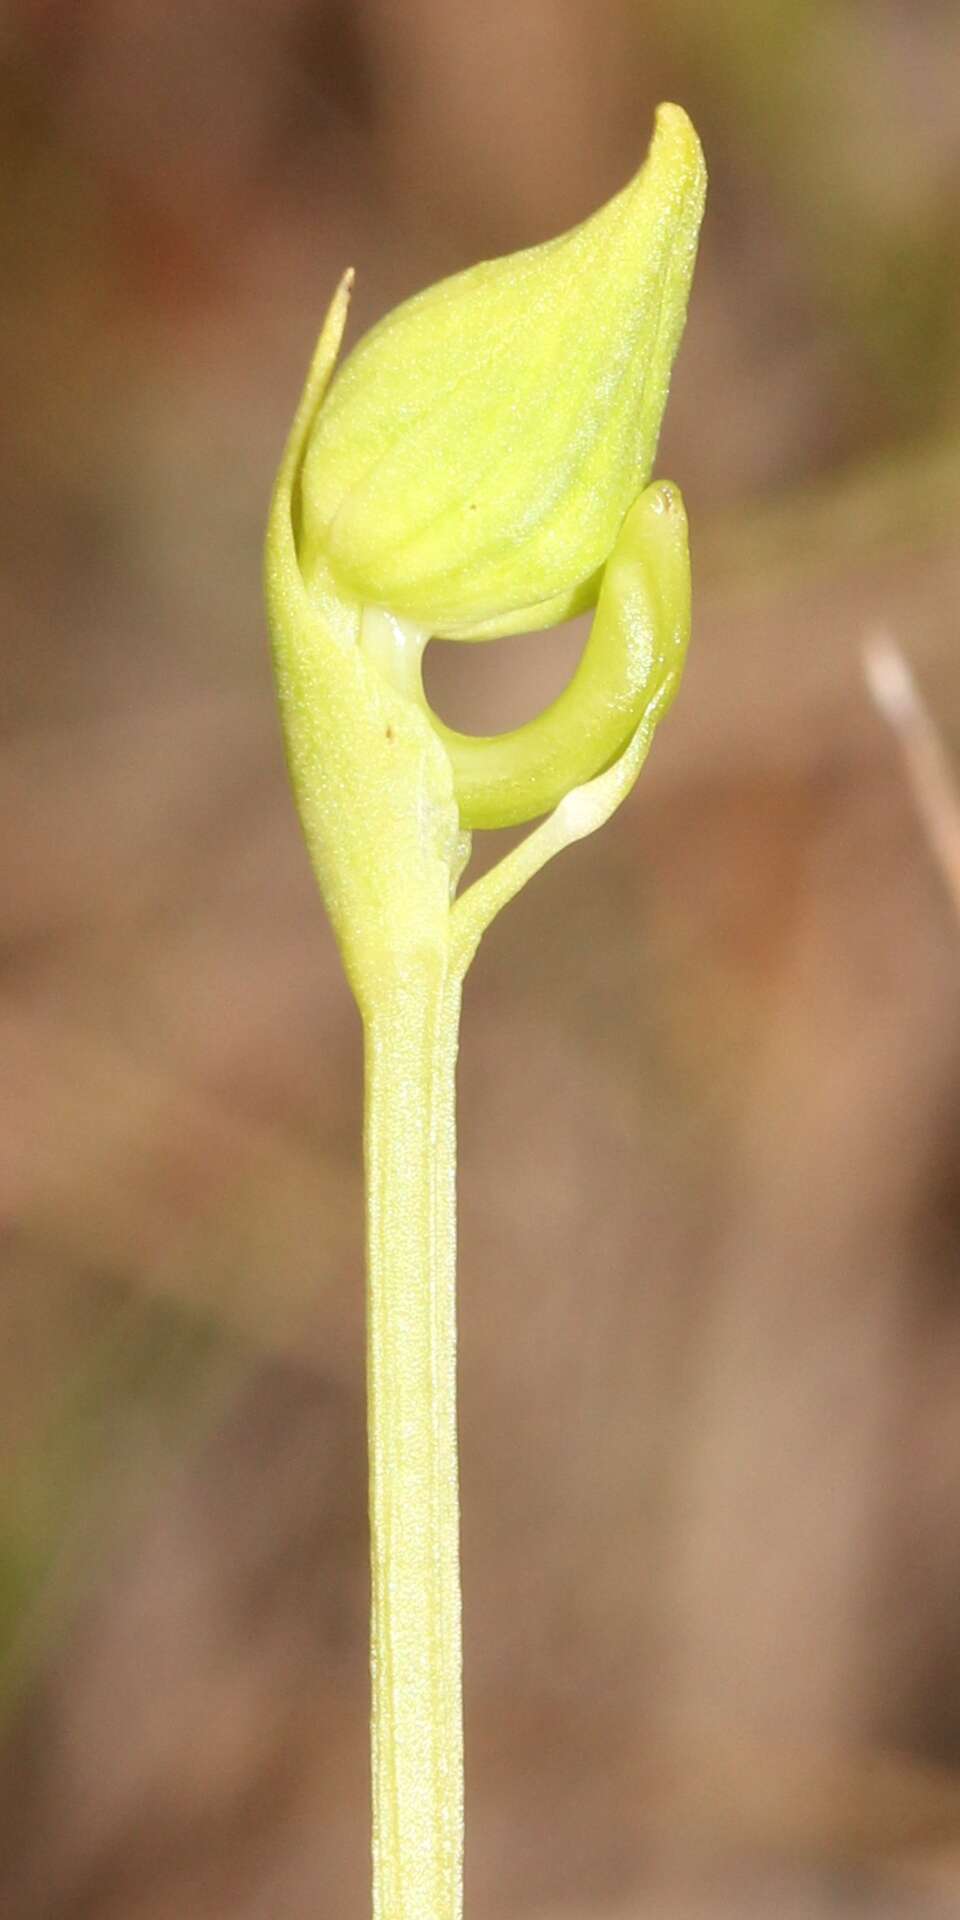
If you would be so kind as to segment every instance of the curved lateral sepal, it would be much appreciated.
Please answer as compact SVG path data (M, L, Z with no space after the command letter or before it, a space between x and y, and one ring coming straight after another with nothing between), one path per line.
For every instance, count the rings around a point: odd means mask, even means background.
M682 667L690 631L690 579L687 522L680 490L670 482L660 481L645 490L628 513L604 573L597 609L580 663L564 691L543 713L521 727L503 734L483 737L460 734L432 716L434 727L450 758L461 821L467 829L521 825L555 808L572 788L582 787L616 759L667 681L675 689Z

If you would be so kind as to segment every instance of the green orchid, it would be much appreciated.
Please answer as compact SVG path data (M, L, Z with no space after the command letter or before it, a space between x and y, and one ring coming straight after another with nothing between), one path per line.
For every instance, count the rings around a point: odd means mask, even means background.
M704 201L705 171L696 133L680 107L660 107L647 161L624 191L567 236L456 275L388 314L334 372L347 313L350 275L341 284L327 318L278 476L268 526L265 580L288 758L306 840L364 1023L367 1071L368 1330L371 1481L374 1911L379 1920L454 1920L461 1907L462 1763L455 1390L455 1066L462 981L479 939L503 904L557 851L601 825L630 790L680 679L691 621L687 523L678 487L650 479L674 356L682 333ZM592 606L595 615L579 666L559 698L527 725L489 738L454 731L432 712L422 685L422 655L431 638L468 643L554 625ZM537 821L541 823L486 875L458 893L474 830Z

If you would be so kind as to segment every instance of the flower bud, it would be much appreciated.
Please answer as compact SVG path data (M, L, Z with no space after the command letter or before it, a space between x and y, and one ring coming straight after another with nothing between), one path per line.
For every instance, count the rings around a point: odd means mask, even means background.
M669 378L684 321L704 198L705 170L695 130L679 106L660 106L649 155L634 180L595 215L559 239L470 269L425 291L390 314L363 339L336 375L310 431L301 470L299 560L306 586L322 575L350 600L387 609L438 636L470 640L555 624L596 601L601 573L626 514L650 479Z

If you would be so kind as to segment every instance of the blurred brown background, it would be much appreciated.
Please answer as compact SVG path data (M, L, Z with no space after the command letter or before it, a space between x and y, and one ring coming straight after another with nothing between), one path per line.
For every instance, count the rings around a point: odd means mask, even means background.
M697 630L684 692L632 803L603 836L563 856L496 925L470 978L461 1069L462 1403L468 1755L468 1912L478 1920L787 1920L960 1915L960 925L890 731L868 701L859 654L866 634L888 628L913 663L948 753L960 749L960 7L947 0L403 0L9 0L2 12L2 317L3 901L0 1370L0 1908L5 1920L357 1920L368 1910L359 1038L286 790L257 579L266 495L316 330L343 265L359 269L351 336L405 294L457 266L546 237L585 215L636 167L659 98L680 98L698 123L712 171L708 226L659 466L686 489L696 540ZM581 644L577 633L452 653L434 675L448 713L493 726L542 705Z

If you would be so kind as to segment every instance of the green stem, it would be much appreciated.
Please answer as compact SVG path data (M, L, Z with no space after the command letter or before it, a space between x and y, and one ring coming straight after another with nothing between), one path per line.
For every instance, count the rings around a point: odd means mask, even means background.
M390 984L365 1020L366 1099L365 1138L368 1220L368 1407L372 1592L371 1652L374 1920L456 1920L462 1910L463 1785L458 1473L456 1424L455 1181L454 1083L459 1024L461 977L424 970Z

